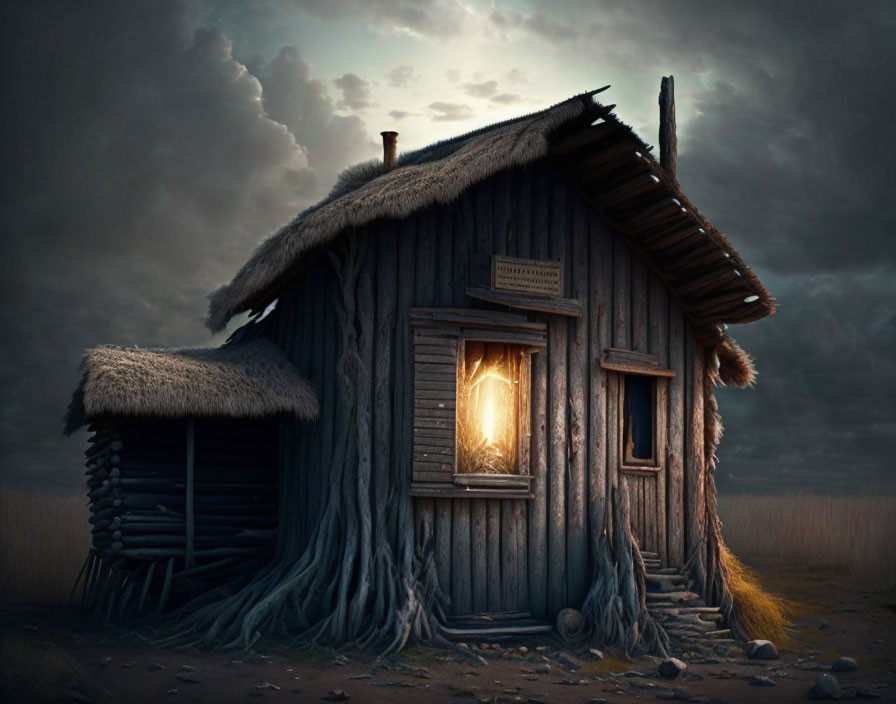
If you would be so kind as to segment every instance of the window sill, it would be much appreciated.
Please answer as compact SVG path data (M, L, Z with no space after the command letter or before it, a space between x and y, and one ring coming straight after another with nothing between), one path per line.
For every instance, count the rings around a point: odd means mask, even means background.
M468 499L475 498L518 499L530 500L535 498L529 489L486 487L463 486L445 483L429 483L413 482L410 488L411 497L450 498Z
M663 467L662 466L642 465L621 465L619 469L621 473L637 475L655 475L662 471Z
M454 484L465 487L473 487L499 489L523 489L529 491L531 479L531 475L501 474L471 473L455 473L453 476Z

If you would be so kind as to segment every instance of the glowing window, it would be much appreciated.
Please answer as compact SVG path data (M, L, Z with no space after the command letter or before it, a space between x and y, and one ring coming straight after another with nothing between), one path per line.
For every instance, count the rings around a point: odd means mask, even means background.
M457 438L457 474L504 475L521 473L521 441L527 441L528 399L529 351L521 345L466 340L464 347L463 360L458 369Z

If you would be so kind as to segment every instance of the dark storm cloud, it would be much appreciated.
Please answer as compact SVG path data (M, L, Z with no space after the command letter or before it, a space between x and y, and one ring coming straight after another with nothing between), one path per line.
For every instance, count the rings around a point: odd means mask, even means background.
M487 98L497 93L498 87L497 81L493 80L489 80L476 83L467 83L462 86L465 93L473 97L482 98Z
M0 359L0 482L78 485L80 445L60 438L61 415L74 384L81 349L100 342L147 346L210 344L202 324L206 293L230 277L259 240L325 191L342 166L378 153L357 116L336 116L333 98L295 47L258 54L259 36L278 48L288 42L284 16L343 20L440 39L462 36L471 19L463 4L449 0L422 4L401 0L278 3L259 2L70 4L2 6L4 105L2 120L2 324L7 344ZM653 111L659 75L675 74L679 109L679 178L690 197L732 241L780 301L774 317L730 331L756 358L760 377L755 390L721 390L720 401L728 429L719 451L721 490L846 489L893 480L896 428L896 229L892 202L893 116L896 112L896 6L891 3L541 2L522 13L497 5L480 13L492 31L545 47L599 78L605 70L626 76L614 89L648 93ZM462 102L433 102L427 107L433 121L468 120L474 111ZM523 66L500 80L522 82L539 67ZM516 94L497 84L488 98L508 102ZM455 68L444 75L460 85L463 73Z
M373 26L396 30L410 31L423 36L442 38L452 37L460 34L467 11L462 3L449 0L442 2L428 2L422 3L417 0L343 0L336 2L329 0L296 0L288 4L291 9L315 15L329 20L340 19L360 20Z
M310 65L301 58L296 47L288 46L280 50L271 61L259 69L258 74L264 89L264 108L269 117L286 126L301 144L321 183L329 187L334 181L339 171L352 162L376 152L377 146L365 134L362 120L356 116L334 115L334 106L322 82L313 77Z
M496 103L506 105L517 103L521 101L522 97L516 94L506 93L501 93L491 96L490 101Z
M679 179L691 198L731 240L779 299L779 312L772 318L730 331L756 357L761 376L754 391L722 391L721 402L728 430L720 448L720 488L750 490L853 489L879 482L893 482L892 458L896 449L896 330L893 323L896 306L896 218L891 204L893 149L891 115L896 114L896 97L889 88L896 83L895 6L883 3L814 3L807 5L756 2L733 4L607 3L593 13L573 4L552 5L554 20L591 29L569 44L600 58L619 62L634 75L675 73L678 103L697 109L697 117L680 126Z
M565 41L577 37L579 33L572 24L565 24L561 22L556 22L539 11L528 14L499 8L501 7L492 7L488 15L488 19L494 28L503 32L508 30L523 29L550 41Z
M387 78L388 84L392 87L401 88L405 88L418 81L420 77L410 65L403 64L392 69L387 73Z
M779 313L769 319L731 331L756 358L761 373L755 390L722 390L720 399L728 430L720 449L719 486L724 490L847 490L894 480L892 470L896 439L896 217L892 202L892 115L896 113L896 43L896 7L891 3L667 2L544 2L527 15L494 8L489 19L501 30L522 30L553 39L555 50L577 60L624 73L628 86L655 85L660 75L675 74L678 104L697 116L679 124L679 179L693 201L725 232L779 300ZM656 133L642 135L655 143Z
M359 120L333 117L330 101L309 76L297 85L281 86L275 61L264 68L272 93L233 56L227 36L205 27L176 3L110 3L85 6L69 4L7 6L3 20L3 78L8 97L2 115L2 192L3 252L0 274L4 304L0 316L6 342L0 362L0 481L77 486L79 444L60 437L61 415L76 381L81 349L99 343L150 346L211 343L202 325L207 292L227 280L261 238L319 196L340 162L356 161L364 141ZM324 158L304 142L336 146Z
M334 79L334 84L342 91L342 99L338 105L343 108L348 108L355 111L359 111L372 106L373 104L370 99L370 85L366 80L352 73L347 73L339 78Z
M463 104L452 103L441 101L432 102L428 107L432 112L432 121L454 121L465 120L473 117L473 113L472 109L469 105Z

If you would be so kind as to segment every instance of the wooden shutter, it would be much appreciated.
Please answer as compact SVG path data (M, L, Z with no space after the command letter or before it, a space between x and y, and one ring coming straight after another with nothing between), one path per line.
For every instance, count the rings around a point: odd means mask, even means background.
M424 484L433 489L452 487L455 468L456 400L459 329L451 326L413 325L414 401L414 417L412 479L415 485Z
M455 483L456 416L458 367L462 362L462 346L467 339L518 344L537 349L546 347L546 323L530 321L523 315L481 309L427 308L413 308L410 312L411 336L413 363L413 445L411 494L415 496L468 497L475 496L500 498L515 497L531 498L528 486L529 477L526 472L513 479L526 483L523 488L480 487ZM521 436L528 437L528 389L522 397L526 406ZM521 451L521 463L528 459L527 447Z

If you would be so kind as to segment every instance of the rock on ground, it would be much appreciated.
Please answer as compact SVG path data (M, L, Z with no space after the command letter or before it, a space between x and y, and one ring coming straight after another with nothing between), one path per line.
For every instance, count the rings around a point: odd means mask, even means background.
M809 691L808 695L810 699L834 700L838 700L842 698L842 694L838 680L831 675L825 673L821 673L817 675L814 685Z
M661 662L657 667L657 671L664 679L674 679L684 672L687 668L687 664L677 658L670 658Z
M778 651L774 643L768 640L752 640L747 643L746 653L750 659L756 659L769 660L778 659L779 656Z
M832 664L831 670L834 672L853 672L859 670L856 662L853 658L841 656Z
M772 679L768 677L759 675L753 675L749 681L751 685L767 687L776 686L777 683Z
M557 618L556 627L559 634L564 640L568 640L575 636L581 627L582 621L582 616L580 611L570 608L565 608L560 611Z

